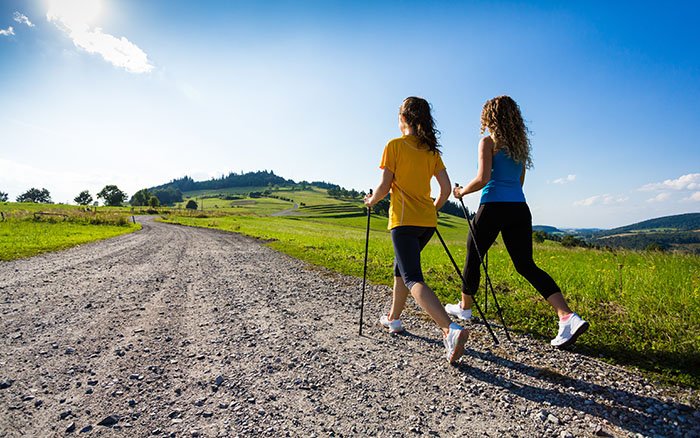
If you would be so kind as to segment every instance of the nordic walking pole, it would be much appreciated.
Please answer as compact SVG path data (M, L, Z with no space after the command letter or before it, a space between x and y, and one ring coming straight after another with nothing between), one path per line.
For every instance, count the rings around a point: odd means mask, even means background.
M463 286L465 284L465 280L459 268L451 254L446 244L436 227L435 231L446 252L454 267L459 277L462 281ZM485 324L488 331L493 338L494 344L498 345L499 342L485 316L477 302L473 301L476 308Z
M487 312L488 310L488 286L486 282L484 282L484 311ZM487 272L488 264L488 250L484 256L485 272ZM467 220L469 220L468 217Z
M502 310L499 304L488 273L488 269L482 257L476 241L476 236L474 228L469 218L468 210L462 198L459 198L465 217L469 225L477 255L484 269L485 279L485 283L491 291L500 321L503 325L506 336L509 341L512 341L507 326L503 317ZM459 187L459 184L455 182L455 186Z
M371 207L366 206L367 210L367 222L366 233L365 252L364 257L363 280L362 286L361 305L360 315L359 330L359 335L362 336L364 303L367 271L368 248L370 225L371 211ZM373 192L371 188L368 192L371 196Z

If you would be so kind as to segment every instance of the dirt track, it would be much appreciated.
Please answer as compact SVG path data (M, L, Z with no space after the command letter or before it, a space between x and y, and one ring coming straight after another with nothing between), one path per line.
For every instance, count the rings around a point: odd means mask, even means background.
M254 240L221 232L162 224L144 219L142 232L23 260L0 264L0 436L104 435L135 436L367 436L439 435L444 436L700 436L700 413L685 403L699 397L690 391L661 389L630 372L576 354L556 351L541 341L520 337L495 349L482 326L476 324L469 349L457 368L446 365L437 329L412 309L404 319L409 334L391 337L374 321L388 303L390 290L376 286L368 290L365 337L357 336L360 279L333 274L272 251Z

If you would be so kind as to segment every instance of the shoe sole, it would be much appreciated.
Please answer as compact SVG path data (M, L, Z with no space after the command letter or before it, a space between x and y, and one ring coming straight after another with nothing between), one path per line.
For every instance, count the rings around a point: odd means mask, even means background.
M402 333L406 329L403 327L402 326L399 330L393 329L389 326L385 325L384 324L380 322L381 325L387 329L388 329L388 332L392 334Z
M469 321L471 320L471 316L470 318L465 318L460 314L453 313L445 309L447 314L455 317L463 321Z
M456 314L448 312L447 311L448 315L449 315L453 316L457 318L462 321L471 321L472 318L464 318L463 316Z
M464 328L460 333L458 339L457 344L448 362L452 365L456 362L463 356L465 348L464 348L467 340L469 336L469 332Z
M588 322L584 322L578 329L577 331L572 334L571 338L556 347L556 348L561 349L565 348L574 344L579 336L585 332L586 332L589 327L589 323Z

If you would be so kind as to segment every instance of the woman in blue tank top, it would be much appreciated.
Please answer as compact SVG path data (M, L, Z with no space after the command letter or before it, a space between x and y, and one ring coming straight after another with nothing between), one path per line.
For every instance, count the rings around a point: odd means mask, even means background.
M480 280L480 262L476 249L483 255L487 252L500 232L507 250L518 273L525 277L556 311L559 317L559 332L550 344L561 349L574 343L578 336L587 330L589 324L569 308L557 284L547 273L536 266L532 254L532 217L522 189L527 168L532 166L528 133L517 103L508 96L500 96L486 102L481 113L481 132L488 130L489 135L482 138L479 144L479 162L477 176L464 187L455 187L453 194L457 199L482 189L481 203L474 220L474 235L470 232L467 240L468 252L464 271L465 283L462 289L462 299L460 303L445 305L446 312L461 319L470 319L473 296L477 292Z

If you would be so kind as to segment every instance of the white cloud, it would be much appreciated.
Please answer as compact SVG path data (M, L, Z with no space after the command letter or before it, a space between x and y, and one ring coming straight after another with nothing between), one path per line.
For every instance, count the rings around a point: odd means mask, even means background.
M25 24L29 27L35 27L35 25L29 20L27 16L24 15L19 12L14 12L13 17L14 21L19 22L17 23Z
M0 29L0 36L8 36L15 35L14 30L15 29L11 26L10 26L6 29Z
M682 200L682 201L689 202L700 202L700 191L696 191L688 197L683 199Z
M663 202L671 198L671 194L667 192L664 192L659 194L654 197L647 200L647 202L653 203L658 202Z
M665 190L700 190L700 173L686 174L674 180L668 180L658 183L654 183L646 184L638 190L644 191Z
M89 53L96 53L115 66L123 68L132 73L147 73L152 71L154 67L149 61L146 53L140 48L124 37L118 38L110 34L104 33L100 27L91 28L90 24L99 13L99 0L52 0L47 13L47 21L52 22L72 39L74 45L85 50Z
M551 183L556 184L567 184L567 183L575 181L576 177L576 175L570 174L565 177L556 179Z
M623 196L615 196L608 194L601 195L596 195L573 203L574 206L584 206L586 207L594 205L610 205L621 204L627 201L630 198Z

